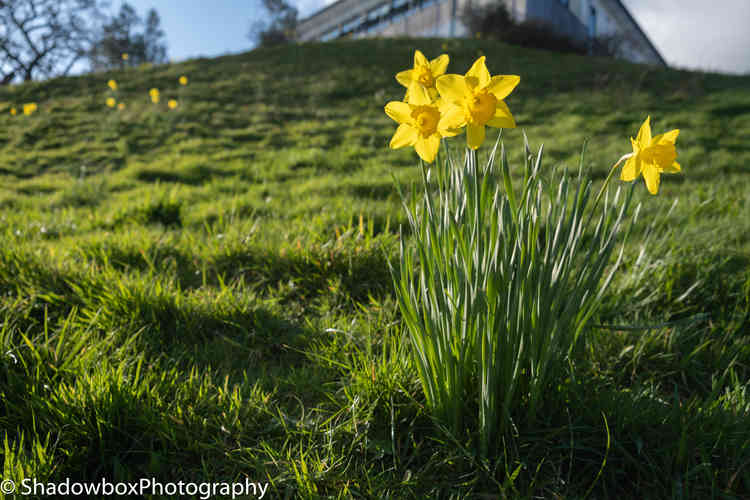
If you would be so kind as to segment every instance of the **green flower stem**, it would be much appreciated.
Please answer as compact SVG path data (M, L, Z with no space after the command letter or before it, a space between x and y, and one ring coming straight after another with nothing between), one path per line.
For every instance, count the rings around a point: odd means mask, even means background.
M615 171L620 164L624 161L632 157L634 153L630 153L622 156L613 166L599 191L592 207L593 211L598 205L599 201L610 181Z
M479 165L476 151L468 149L462 163L450 158L430 169L423 164L421 194L414 185L408 200L399 188L413 236L413 246L402 240L400 271L392 270L397 297L411 351L411 357L429 408L436 420L458 439L467 431L476 435L480 456L489 457L496 454L501 437L513 427L514 417L532 422L549 403L549 394L568 374L576 343L599 304L612 272L605 276L632 193L623 197L619 190L594 218L590 209L591 181L581 176L573 180L564 172L553 173L549 182L542 181L542 148L536 157L525 147L525 181L515 193L504 148L499 156L500 166L496 166L497 143L487 163Z

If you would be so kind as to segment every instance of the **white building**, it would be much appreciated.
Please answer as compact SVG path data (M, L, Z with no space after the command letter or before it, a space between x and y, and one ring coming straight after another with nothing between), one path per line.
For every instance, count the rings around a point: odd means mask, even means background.
M320 40L325 41L342 37L397 36L426 37L458 37L467 35L467 31L460 21L461 13L466 6L485 4L492 0L339 0L302 20L298 26L298 35L302 41ZM666 65L660 54L620 0L503 0L514 18L518 21L534 20L544 23L559 33L583 43L594 38L615 37L622 41L621 52L625 58L635 62Z

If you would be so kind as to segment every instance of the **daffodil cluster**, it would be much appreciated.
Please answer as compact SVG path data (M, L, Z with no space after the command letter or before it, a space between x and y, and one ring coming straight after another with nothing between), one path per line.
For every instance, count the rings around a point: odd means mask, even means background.
M385 106L385 113L400 125L389 144L394 149L412 145L420 157L431 164L437 155L441 138L456 136L466 129L468 147L476 151L484 141L486 126L501 128L514 128L517 124L504 100L521 81L518 75L503 75L491 76L483 56L479 57L465 75L445 74L450 58L446 53L429 62L418 49L414 56L414 65L412 69L399 72L396 76L397 81L407 89L403 102L392 101Z
M29 103L23 103L22 108L23 115L30 116L38 110L38 106L34 101ZM18 108L14 106L9 107L9 112L11 116L17 116L19 112Z
M476 151L484 142L487 126L498 128L516 128L516 123L504 100L521 81L518 75L491 75L486 65L485 55L480 55L465 75L446 74L450 56L443 54L429 62L421 51L415 50L413 68L396 73L396 80L407 89L403 101L391 101L385 107L386 114L400 125L389 143L392 150L412 145L422 160L430 164L435 160L442 138L455 136L466 130L467 147ZM677 156L675 145L679 130L675 129L655 137L651 136L650 117L646 117L635 140L631 138L633 152L625 155L614 166L602 189L606 187L615 168L625 161L620 178L624 181L632 181L642 174L650 194L658 194L661 173L680 173L681 167L675 160Z
M115 79L110 79L107 83L110 90L110 94L105 100L106 106L113 109L116 108L121 111L124 107L124 103L117 103L118 93L119 86Z
M642 175L650 194L658 193L661 174L680 172L675 145L679 129L652 137L650 117L643 123L630 151L614 164L592 204L587 194L593 181L581 172L575 181L565 172L544 171L541 148L535 159L527 143L525 147L523 182L514 184L506 154L491 155L484 167L477 164L477 150L484 141L487 127L514 128L517 124L504 100L520 82L519 75L491 75L482 53L464 75L446 74L449 59L445 54L431 61L416 50L413 68L396 74L397 81L407 89L403 102L388 102L384 112L399 124L389 147L413 146L424 163L434 162L442 139L466 132L466 162L445 161L446 168L431 168L423 163L423 197L403 197L414 246L400 245L401 265L392 269L398 303L410 342L412 358L429 410L454 437L472 427L477 430L480 454L487 458L497 453L500 437L513 427L514 417L533 421L548 404L548 395L569 373L569 357L599 305L614 270L609 270L616 245L625 243L619 238L635 189L622 196L621 188L599 205L621 163L620 179L631 182ZM544 228L555 228L554 237ZM555 189L544 188L554 182Z

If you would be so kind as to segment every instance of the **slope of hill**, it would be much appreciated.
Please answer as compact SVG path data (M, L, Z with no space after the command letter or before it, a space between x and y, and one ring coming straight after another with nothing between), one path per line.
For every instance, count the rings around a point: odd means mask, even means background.
M747 391L750 369L750 78L666 70L607 60L527 50L481 41L404 39L309 44L168 65L0 88L0 292L0 395L0 426L4 431L4 479L135 481L152 476L163 482L270 482L270 497L376 497L581 496L592 488L597 499L621 496L740 497L750 495L750 397ZM454 442L437 432L424 412L420 387L406 361L387 262L397 254L398 228L404 220L392 177L406 183L420 178L413 149L387 149L396 125L383 112L384 103L404 97L392 75L410 66L416 48L431 56L450 54L449 72L462 73L483 53L492 74L519 74L522 83L506 100L520 127L503 133L512 163L519 161L524 130L534 148L544 143L547 166L575 166L585 139L589 139L585 165L600 181L614 162L631 149L629 139L648 114L655 130L682 129L677 144L683 175L665 176L657 198L638 189L645 229L629 241L624 266L596 323L657 326L591 330L576 381L566 385L565 402L552 395L549 417L541 422L517 422L518 435L508 437L505 456L490 464L475 460L471 443ZM39 107L30 117L8 112L30 101ZM104 105L110 95L126 105L122 111ZM161 103L150 102L148 89L160 88ZM170 111L165 103L174 97L180 106ZM107 88L109 78L119 83L116 93Z

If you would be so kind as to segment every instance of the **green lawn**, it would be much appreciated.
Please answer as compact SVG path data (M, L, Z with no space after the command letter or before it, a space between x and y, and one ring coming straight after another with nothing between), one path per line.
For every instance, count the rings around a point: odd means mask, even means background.
M175 64L0 88L0 396L3 479L136 481L147 476L167 481L255 481L271 483L266 498L583 498L749 498L750 487L750 78L661 69L607 60L529 50L483 41L404 39L309 44ZM613 163L631 149L629 139L649 114L655 134L680 127L677 147L683 174L663 176L659 196L649 196L641 179L635 196L642 204L638 226L625 249L624 262L572 368L574 377L561 383L538 422L517 421L495 461L478 461L472 440L453 440L438 430L424 410L422 392L408 359L387 262L398 263L399 226L406 222L393 181L419 181L418 157L410 147L395 152L386 147L397 125L382 112L386 102L404 97L392 75L410 66L416 48L432 58L445 51L451 56L450 72L463 74L481 52L492 74L521 74L521 84L506 100L520 127L503 133L511 164L521 165L524 130L533 149L544 143L547 168L577 166L583 141L588 140L585 166L600 183ZM109 78L117 79L123 112L105 107ZM31 116L10 116L9 108L34 101L40 109ZM163 102L151 104L147 90L158 86ZM166 110L170 97L181 101L177 110ZM191 79L185 88L176 82L183 73Z

